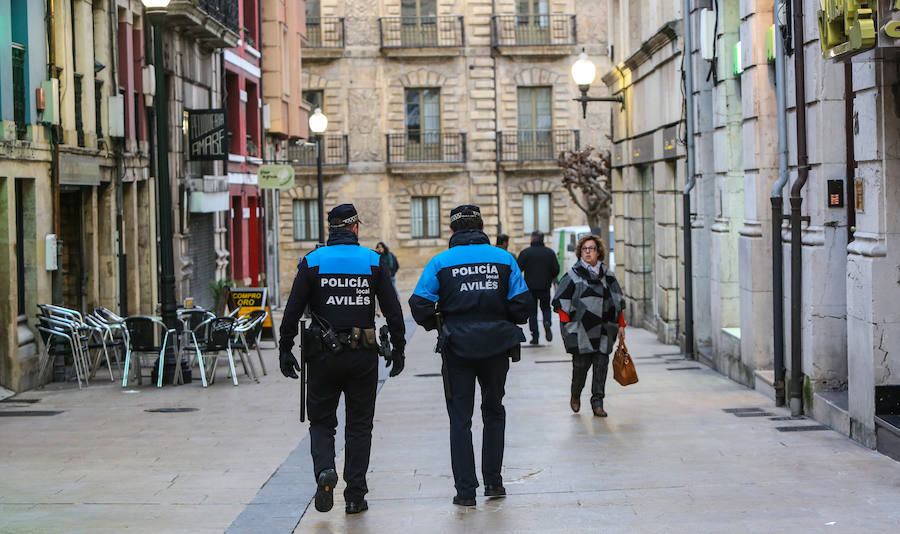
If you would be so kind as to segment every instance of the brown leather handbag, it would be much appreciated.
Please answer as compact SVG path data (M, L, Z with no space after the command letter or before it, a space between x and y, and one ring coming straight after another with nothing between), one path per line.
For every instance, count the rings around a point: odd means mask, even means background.
M619 338L619 343L612 362L614 378L620 385L627 386L638 382L638 378L633 361L629 354L623 339Z

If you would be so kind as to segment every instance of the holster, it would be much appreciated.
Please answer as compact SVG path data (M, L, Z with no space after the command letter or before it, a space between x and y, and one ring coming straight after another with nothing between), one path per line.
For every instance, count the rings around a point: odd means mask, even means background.
M348 331L339 333L338 338L343 346L343 348L348 348L351 350L355 350L359 348L374 349L378 347L376 340L375 328L365 329L357 327L353 327Z

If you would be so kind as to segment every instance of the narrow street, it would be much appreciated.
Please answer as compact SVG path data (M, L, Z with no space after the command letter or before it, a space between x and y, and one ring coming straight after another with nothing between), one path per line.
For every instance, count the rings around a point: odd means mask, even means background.
M197 382L181 387L138 387L124 390L99 378L84 390L48 388L25 393L0 404L0 411L61 411L56 416L0 417L0 533L241 532L277 533L428 532L888 532L900 529L900 464L829 430L781 432L778 428L818 426L813 420L774 420L789 415L769 399L695 363L677 360L675 347L660 344L649 332L629 328L628 339L641 382L623 389L609 377L606 420L591 416L585 393L581 413L573 414L568 406L569 362L556 339L551 346L523 349L522 361L511 366L507 387L507 443L503 478L510 496L497 501L479 497L475 509L450 504L454 491L450 472L447 418L441 389L440 360L431 352L435 336L418 328L411 334L406 370L397 378L387 380L379 393L369 477L369 511L354 517L345 515L339 482L334 510L321 515L308 505L314 491L306 426L297 421L297 383L280 377L275 350L264 351L269 374L256 385L239 371L239 388L224 379L227 367L219 367L219 380L205 391ZM186 413L147 413L155 408L195 408ZM477 416L473 429L479 455L481 426Z

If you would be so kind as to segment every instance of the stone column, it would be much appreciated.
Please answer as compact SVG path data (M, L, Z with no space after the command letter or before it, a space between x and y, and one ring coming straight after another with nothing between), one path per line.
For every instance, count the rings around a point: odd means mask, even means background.
M741 93L753 97L744 101L742 130L744 181L744 223L739 232L738 244L740 299L740 355L748 385L753 383L750 373L759 369L771 369L773 365L771 206L771 188L778 176L778 136L772 134L778 131L774 75L765 56L765 48L753 44L764 42L767 30L772 24L772 3L764 0L751 1L741 14L742 54L749 62L742 76Z
M849 409L851 420L851 437L869 446L875 446L875 388L881 386L900 386L900 309L900 270L900 213L896 210L900 203L900 139L896 127L900 102L896 90L899 79L897 62L875 60L871 52L853 62L853 88L855 93L854 140L857 163L857 180L862 181L862 194L857 200L855 240L848 246L846 295L847 301L847 345L849 364Z

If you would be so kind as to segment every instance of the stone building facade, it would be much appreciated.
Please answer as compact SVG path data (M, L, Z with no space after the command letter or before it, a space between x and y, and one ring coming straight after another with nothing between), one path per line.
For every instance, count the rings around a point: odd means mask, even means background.
M607 55L605 12L598 3L564 0L502 1L417 0L373 3L323 0L307 2L306 42L303 51L303 91L312 108L321 107L330 121L324 137L325 210L342 201L354 201L362 216L361 241L370 247L383 240L399 258L398 286L409 289L427 260L446 245L449 234L447 212L461 202L480 204L488 234L509 233L513 253L528 245L530 231L584 223L585 218L570 201L560 182L556 158L561 150L582 146L608 147L609 107L591 105L586 119L582 119L580 105L572 100L578 93L568 72L582 47L604 71ZM309 232L315 219L316 177L314 148L300 146L286 158L295 162L297 187L281 194L280 264L282 293L289 288L299 259L314 246L317 236Z
M627 107L613 120L616 174L616 235L626 253L620 269L632 312L666 340L683 339L683 252L680 201L684 182L684 115L690 112L696 124L696 185L691 193L695 354L728 377L774 396L773 271L784 279L784 364L789 378L794 355L800 363L802 410L860 442L900 458L900 431L892 422L900 412L900 362L894 348L900 345L899 307L900 219L892 208L898 205L896 146L898 141L896 95L899 42L880 29L900 15L900 11L882 1L877 13L863 16L875 30L872 37L853 43L839 13L844 7L803 2L803 35L793 35L793 20L786 24L786 108L788 172L782 219L790 213L790 191L798 177L798 136L804 135L808 145L809 179L801 189L801 301L791 302L791 222L784 219L779 236L785 260L773 266L772 194L779 172L779 144L773 36L783 25L774 25L773 2L765 0L694 0L689 19L695 38L685 59L682 5L611 0L609 4L616 66L603 77L611 91L624 91ZM682 61L692 64L695 109L683 109ZM798 111L795 68L798 49L804 52L805 108ZM799 305L800 332L791 332L791 307ZM806 118L806 132L797 131L797 112ZM832 32L823 47L820 27Z

